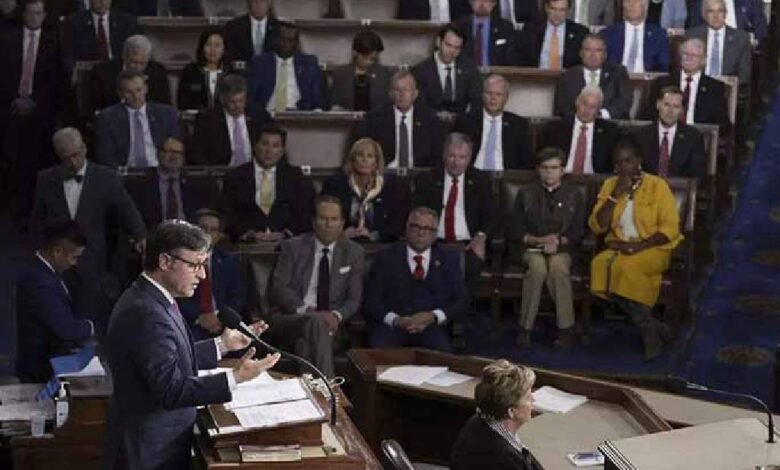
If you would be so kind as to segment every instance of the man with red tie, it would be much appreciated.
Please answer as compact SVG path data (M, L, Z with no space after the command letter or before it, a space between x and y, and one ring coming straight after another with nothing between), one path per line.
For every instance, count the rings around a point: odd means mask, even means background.
M236 256L222 249L218 243L224 237L223 230L223 218L220 213L210 209L203 209L197 212L197 225L211 237L212 244L205 268L206 276L200 283L191 297L184 297L176 299L186 323L190 326L195 341L216 336L221 333L223 326L219 319L219 310L222 305L227 305L240 313L244 308L245 302L244 284L241 275L239 260Z
M588 85L582 89L576 100L576 112L574 116L550 122L546 125L543 134L543 147L554 147L562 149L567 157L565 164L565 172L575 174L612 173L613 167L611 159L612 146L619 133L619 129L617 125L609 121L597 118L599 111L602 107L603 93L597 85Z
M63 24L63 36L65 41L66 57L73 62L78 61L94 60L105 61L121 57L123 44L128 37L141 32L136 17L127 13L112 8L112 0L88 0L89 8L70 15Z
M685 123L683 116L683 92L676 86L668 86L661 89L657 102L658 120L637 130L637 136L644 153L643 170L664 177L690 177L701 178L705 176L707 163L703 137L697 129Z
M406 240L395 243L378 253L372 265L364 293L364 315L373 324L370 339L370 346L375 348L410 347L421 347L450 352L451 346L446 327L449 322L456 321L465 314L468 308L466 289L457 253L438 245L433 245L437 237L439 214L428 207L417 207L410 213L406 228Z

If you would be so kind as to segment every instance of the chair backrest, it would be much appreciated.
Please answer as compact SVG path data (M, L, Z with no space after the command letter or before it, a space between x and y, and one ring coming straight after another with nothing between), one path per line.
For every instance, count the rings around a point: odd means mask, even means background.
M345 18L350 19L392 20L396 17L398 9L399 0L340 0L341 9Z
M274 12L278 17L288 19L319 19L324 17L328 11L329 4L329 0L287 0L274 3Z
M399 443L393 439L386 439L381 442L381 446L383 453L390 465L392 470L414 470L414 466L412 465L411 461Z

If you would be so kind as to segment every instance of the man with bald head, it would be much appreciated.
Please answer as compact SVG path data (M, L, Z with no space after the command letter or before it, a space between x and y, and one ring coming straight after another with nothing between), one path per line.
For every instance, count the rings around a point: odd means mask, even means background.
M677 86L683 93L683 111L681 117L681 121L687 124L713 124L721 126L719 134L726 135L732 125L728 115L728 105L725 84L705 73L706 58L706 47L703 41L697 38L688 38L679 46L680 64L680 70L669 75L658 77L651 86L651 92L647 101L647 108L644 113L645 119L654 120L658 116L656 103L662 89L669 86Z
M646 22L648 4L649 0L623 0L623 15L624 21L610 25L601 32L607 45L607 53L609 62L623 64L630 73L659 72L667 72L669 68L670 50L669 41L665 30L656 24Z
M480 170L501 171L508 169L529 169L533 167L528 126L528 121L519 115L505 110L510 91L510 83L500 74L489 74L483 84L482 98L483 106L456 120L455 129L468 135L473 143L474 158L471 165Z
M139 248L145 232L142 218L126 191L118 174L111 169L87 160L87 148L78 130L74 128L64 128L54 133L53 144L61 164L39 172L35 189L34 205L31 217L33 229L39 229L50 222L75 221L86 240L86 247L76 270L77 275L71 287L71 296L77 311L94 320L99 327L105 326L106 316L120 292L120 284L118 279L108 271L110 253L109 239L118 239L123 234L127 234L136 241Z
M590 85L582 89L576 100L576 112L573 116L549 122L545 127L543 134L543 147L555 147L563 150L567 158L564 164L565 172L576 174L585 174L598 173L607 174L613 172L612 157L612 146L619 133L619 129L616 124L598 117L598 113L603 104L603 94L600 88L596 86Z

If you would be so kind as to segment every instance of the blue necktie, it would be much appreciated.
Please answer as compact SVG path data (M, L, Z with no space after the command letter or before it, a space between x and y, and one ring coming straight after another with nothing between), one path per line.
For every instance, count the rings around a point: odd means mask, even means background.
M638 48L639 36L638 37L639 28L634 27L633 30L632 42L630 48L628 58L628 62L627 67L630 72L637 72L636 62L639 54Z
M713 76L717 76L721 75L720 43L719 36L719 31L714 32L714 37L710 60L709 65L709 75Z
M496 151L497 129L497 118L491 118L490 126L487 138L485 150L485 156L483 170L496 170L496 162L495 155Z

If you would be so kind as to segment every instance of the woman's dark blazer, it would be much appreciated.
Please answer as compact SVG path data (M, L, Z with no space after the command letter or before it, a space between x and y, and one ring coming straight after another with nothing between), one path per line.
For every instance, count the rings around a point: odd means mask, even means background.
M377 231L381 241L390 241L398 239L404 232L405 223L411 204L411 198L410 189L407 181L391 174L386 174L384 178L384 187L374 201L374 216L372 225L367 228L371 231ZM344 173L339 173L328 178L324 183L321 194L337 197L341 201L342 211L346 222L345 227L350 227L350 210L354 193L349 184L348 176Z
M208 75L198 63L193 62L185 66L182 72L177 91L177 108L181 110L194 109L198 110L213 107L218 99L215 95L210 102L209 96ZM231 71L228 67L223 66L220 76Z
M467 422L456 441L451 454L450 470L537 470L530 455L524 455L516 449L489 426L481 417L474 415Z
M330 92L330 105L334 106L338 105L348 110L354 110L354 68L352 66L334 70L332 73L333 80ZM388 67L379 64L375 64L368 70L370 93L370 108L373 109L380 107L388 101L389 97L389 86L392 73Z

